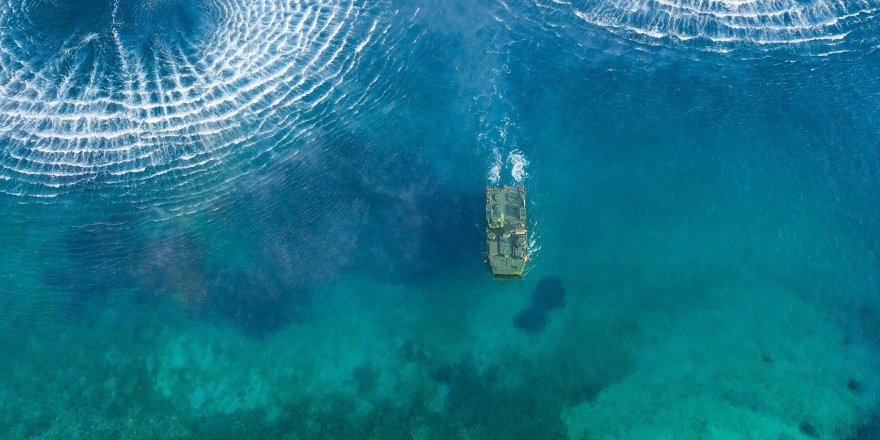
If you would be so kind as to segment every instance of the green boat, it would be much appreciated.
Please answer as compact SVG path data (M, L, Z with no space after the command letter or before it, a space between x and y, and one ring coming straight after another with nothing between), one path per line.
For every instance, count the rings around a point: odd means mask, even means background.
M495 277L521 277L529 259L529 248L526 225L526 214L525 191L523 186L486 186L486 213L487 225L486 230L487 252L487 260Z

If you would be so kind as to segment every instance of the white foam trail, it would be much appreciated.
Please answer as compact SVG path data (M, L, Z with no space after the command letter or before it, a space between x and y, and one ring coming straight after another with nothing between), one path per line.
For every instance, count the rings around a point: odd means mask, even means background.
M500 180L501 175L501 171L503 164L503 160L500 151L496 147L493 151L494 160L492 164L489 168L487 178L491 184L497 184Z
M511 176L515 182L520 183L529 176L526 169L529 163L524 154L520 150L515 150L510 152L507 158L507 164L511 166Z

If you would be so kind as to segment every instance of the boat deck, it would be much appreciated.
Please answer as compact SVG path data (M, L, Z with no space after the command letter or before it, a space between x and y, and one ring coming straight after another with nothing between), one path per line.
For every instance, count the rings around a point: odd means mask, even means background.
M529 258L529 253L526 220L525 190L523 186L487 186L486 191L486 221L487 259L494 275L500 277L518 277L522 275Z

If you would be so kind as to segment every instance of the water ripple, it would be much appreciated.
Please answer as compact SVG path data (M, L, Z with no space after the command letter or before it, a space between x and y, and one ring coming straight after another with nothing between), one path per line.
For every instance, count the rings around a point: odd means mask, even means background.
M880 3L875 0L823 0L806 2L793 0L600 0L573 1L563 0L538 0L510 1L498 0L498 20L515 22L530 17L543 28L560 35L562 28L589 29L612 35L630 45L647 47L653 53L657 47L671 48L728 54L743 54L746 58L769 52L788 52L803 56L825 57L853 53L860 55L875 49L880 43L877 20L880 9Z
M142 195L146 202L169 205L163 209L191 211L208 202L239 176L252 168L247 164L264 154L281 154L275 148L307 137L340 108L356 112L388 92L379 68L356 72L366 51L390 64L390 57L381 58L394 48L400 35L392 31L387 6L344 0L199 0L194 2L94 0L61 1L35 0L21 2L6 0L0 10L0 192L25 197L55 197L88 184L99 186L145 188L144 182L162 179L162 194ZM167 190L174 187L184 188L179 199Z

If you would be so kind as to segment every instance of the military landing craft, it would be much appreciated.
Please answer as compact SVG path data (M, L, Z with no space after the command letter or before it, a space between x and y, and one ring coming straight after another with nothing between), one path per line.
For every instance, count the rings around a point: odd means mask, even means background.
M486 191L486 213L487 225L486 230L487 252L487 260L495 277L521 277L529 259L529 247L526 226L526 216L525 193L523 186L487 186Z

